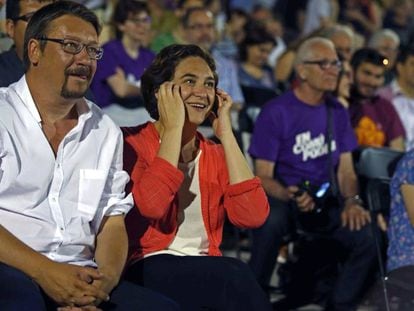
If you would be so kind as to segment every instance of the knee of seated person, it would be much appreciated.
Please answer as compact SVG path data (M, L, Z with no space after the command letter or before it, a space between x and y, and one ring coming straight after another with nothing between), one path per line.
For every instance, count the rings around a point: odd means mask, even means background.
M375 255L376 250L375 239L374 239L370 225L367 225L357 231L353 231L354 236L355 234L354 241L355 245L360 248L363 248L370 252L371 254Z
M39 287L24 273L16 269L0 263L0 300L1 310L43 310L45 307L43 297Z
M247 264L243 262L238 259L229 257L221 257L222 264L226 266L225 269L229 274L228 275L231 280L233 280L237 278L242 279L250 279L248 278L254 279L252 272Z

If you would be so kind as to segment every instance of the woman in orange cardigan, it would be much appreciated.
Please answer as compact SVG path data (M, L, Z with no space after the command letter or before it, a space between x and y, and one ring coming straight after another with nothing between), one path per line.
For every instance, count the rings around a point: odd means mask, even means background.
M155 121L132 128L125 128L124 164L131 176L131 188L136 206L125 218L130 242L129 264L125 278L163 293L178 302L184 310L267 310L271 310L269 302L246 265L236 259L222 257L219 249L225 216L236 226L246 228L258 227L266 220L269 208L265 194L258 178L254 177L235 139L230 120L231 98L224 91L216 89L217 81L214 61L211 56L195 45L173 45L163 49L142 77L142 91L147 110ZM222 144L216 144L204 138L196 129L208 117L212 117L213 131ZM217 109L217 115L211 111L215 104Z

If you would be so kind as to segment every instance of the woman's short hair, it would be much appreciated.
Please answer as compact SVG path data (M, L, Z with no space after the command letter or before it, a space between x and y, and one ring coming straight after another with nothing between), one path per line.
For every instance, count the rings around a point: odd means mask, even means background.
M122 39L123 32L118 29L118 25L122 25L133 15L138 14L142 12L149 14L148 8L145 2L138 1L132 0L123 0L118 2L114 10L112 17L112 23L115 30L115 34L117 39Z
M245 26L245 36L243 40L239 45L239 55L240 61L247 61L247 51L250 46L263 44L270 43L274 46L276 46L276 40L272 36L266 29L265 27L260 24L254 23L250 23Z
M176 68L181 61L189 57L199 57L205 61L213 73L216 84L217 86L218 80L214 59L210 55L210 54L199 47L195 45L189 45L173 44L162 49L157 55L150 66L145 71L141 78L141 90L147 111L153 119L158 120L159 118L157 100L155 96L156 92L164 82L173 80Z

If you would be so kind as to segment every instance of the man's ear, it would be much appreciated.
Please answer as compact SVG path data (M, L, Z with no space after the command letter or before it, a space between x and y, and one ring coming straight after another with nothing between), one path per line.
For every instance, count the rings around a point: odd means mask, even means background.
M30 61L30 63L34 65L35 67L38 63L41 55L42 54L40 48L40 41L39 41L35 39L30 39L28 43L28 57Z
M306 69L302 64L298 64L296 67L296 71L298 76L300 79L300 80L305 81L307 77Z
M12 39L14 39L15 29L15 23L14 21L10 19L6 19L5 28L7 35Z

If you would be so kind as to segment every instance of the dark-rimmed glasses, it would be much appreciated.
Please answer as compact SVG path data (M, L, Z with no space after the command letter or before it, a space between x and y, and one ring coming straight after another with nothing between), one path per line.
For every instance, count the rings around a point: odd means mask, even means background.
M16 21L21 20L27 22L29 22L31 18L32 18L35 13L36 12L32 12L16 17L12 18L12 20L16 22Z
M136 24L150 24L152 22L152 18L150 16L147 16L143 17L132 17L127 19L127 20L132 22Z
M326 60L320 60L310 61L312 60L307 61L303 61L303 64L314 65L318 65L322 70L326 70L330 68L341 69L342 67L342 62L338 60L331 60L333 61L328 60L324 59Z
M63 51L70 54L74 55L79 54L85 47L87 53L91 59L98 60L102 58L103 54L103 49L97 45L95 44L88 45L72 39L63 39L43 37L41 37L37 40L44 41L48 41L55 42L61 44Z

